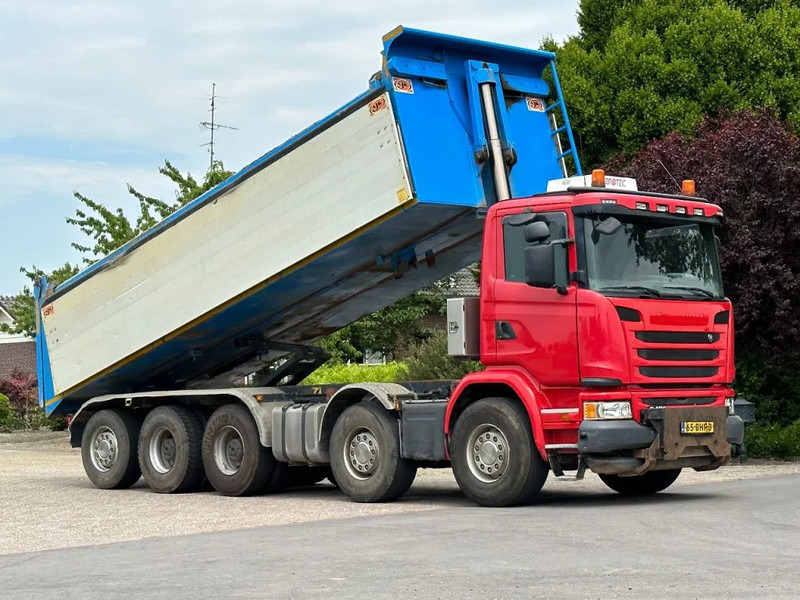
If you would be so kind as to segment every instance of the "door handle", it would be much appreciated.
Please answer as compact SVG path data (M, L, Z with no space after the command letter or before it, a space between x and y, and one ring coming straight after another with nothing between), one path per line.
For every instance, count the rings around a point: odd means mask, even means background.
M505 340L516 339L516 334L513 327L509 322L505 321L495 321L496 329L496 338L499 340Z

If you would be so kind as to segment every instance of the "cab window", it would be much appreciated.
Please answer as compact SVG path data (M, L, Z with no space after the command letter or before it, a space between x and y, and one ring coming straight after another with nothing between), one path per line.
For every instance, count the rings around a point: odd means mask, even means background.
M503 236L505 271L505 281L525 283L524 256L524 250L527 245L524 238L524 227L513 225L507 216L503 220ZM541 220L547 223L550 230L550 240L558 240L567 238L567 218L566 213L559 212L555 213L545 213L538 216L536 220ZM567 245L557 244L554 248L556 273L556 282L561 285L568 285L568 262Z

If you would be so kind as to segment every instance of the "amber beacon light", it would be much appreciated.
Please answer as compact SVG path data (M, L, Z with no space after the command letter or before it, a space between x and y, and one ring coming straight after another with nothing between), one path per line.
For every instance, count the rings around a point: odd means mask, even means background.
M605 187L605 174L604 170L600 169L593 169L591 176L591 183L592 187Z
M695 184L695 180L683 180L681 186L681 191L683 195L688 196L696 196Z

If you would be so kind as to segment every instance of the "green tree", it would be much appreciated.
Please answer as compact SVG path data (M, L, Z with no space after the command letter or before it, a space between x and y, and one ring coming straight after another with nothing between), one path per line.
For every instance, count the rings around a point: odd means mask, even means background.
M428 337L431 333L431 329L425 326L424 319L427 315L444 314L446 300L435 285L432 290L414 294L374 313L370 314L322 339L317 345L330 354L332 362L358 361L366 350L388 354L395 354L403 347L415 345Z
M128 191L139 202L139 215L132 221L124 212L122 208L112 210L76 191L73 196L83 204L85 208L76 210L75 217L67 217L67 222L78 227L83 233L95 242L91 246L73 242L72 246L84 254L83 262L88 265L107 255L159 222L183 206L230 177L233 173L225 169L222 162L216 161L206 173L202 181L198 182L190 173L183 174L166 159L164 165L158 171L172 181L177 187L174 201L166 201L142 194L130 184L127 185Z
M560 48L550 40L543 45L559 54L557 60L571 120L580 141L585 166L596 165L619 151L632 154L650 141L672 132L691 134L706 114L716 114L720 108L737 109L768 106L795 128L800 124L800 6L791 0L741 1L709 0L582 0L579 11L580 34L566 41Z
M156 224L192 200L224 181L234 173L225 169L222 162L216 161L206 173L202 181L197 181L188 171L185 175L167 160L158 171L176 184L175 199L171 202L144 195L128 184L128 192L136 198L139 204L139 215L132 221L120 207L114 210L108 208L102 203L93 200L76 191L73 195L84 205L85 209L76 209L75 217L67 217L67 222L77 227L93 241L93 245L73 243L73 247L84 254L83 261L86 266L105 256ZM35 304L31 286L25 286L12 302L10 313L15 322L12 326L0 325L0 331L34 335L36 327ZM57 285L75 275L80 269L68 263L48 274L34 266L29 269L24 267L20 269L34 284L46 275L49 282Z
M64 265L48 273L34 266L29 269L23 267L19 270L31 280L31 285L24 286L20 293L14 297L10 307L9 314L15 320L12 325L0 324L0 331L31 336L35 335L36 328L35 303L32 291L33 285L46 276L48 281L56 285L65 281L75 275L79 270L77 266L66 263Z

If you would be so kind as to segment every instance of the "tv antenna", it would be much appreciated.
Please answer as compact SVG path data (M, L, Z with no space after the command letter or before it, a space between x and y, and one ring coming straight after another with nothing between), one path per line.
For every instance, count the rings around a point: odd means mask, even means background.
M214 164L215 132L220 129L238 130L238 127L224 125L216 123L216 102L217 98L215 90L216 84L212 82L212 93L210 99L210 106L211 120L200 122L200 127L210 132L210 142L200 145L200 147L208 146L210 157L209 169L213 169Z

